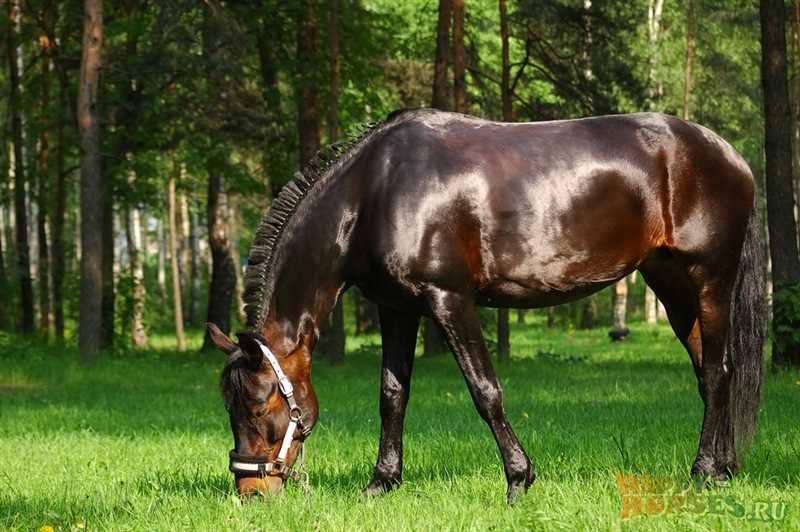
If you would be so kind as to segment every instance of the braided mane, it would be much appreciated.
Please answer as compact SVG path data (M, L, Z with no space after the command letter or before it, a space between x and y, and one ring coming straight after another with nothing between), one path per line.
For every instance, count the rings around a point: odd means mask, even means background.
M249 254L244 280L243 300L245 304L246 328L250 331L259 331L263 325L266 315L268 298L271 294L274 279L272 269L274 261L275 251L285 227L300 204L317 183L321 182L349 161L386 122L363 124L347 140L330 145L320 150L310 162L288 183L283 187L262 219L257 229ZM390 114L389 120L395 116Z

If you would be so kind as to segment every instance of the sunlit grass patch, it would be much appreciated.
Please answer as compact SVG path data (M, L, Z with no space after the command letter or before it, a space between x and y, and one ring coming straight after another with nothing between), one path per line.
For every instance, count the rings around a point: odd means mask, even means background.
M379 335L350 338L347 363L340 369L315 361L314 382L320 399L321 421L307 444L312 493L307 499L298 486L289 486L281 496L242 503L235 495L226 464L231 435L218 390L221 353L176 353L167 336L159 340L162 349L110 353L89 369L80 365L76 352L42 347L5 336L0 342L0 529L37 530L47 525L56 530L111 529L444 530L550 530L703 530L763 528L768 523L727 514L681 512L623 517L617 474L666 478L689 485L688 471L696 450L702 408L689 359L667 327L636 324L628 341L611 344L603 331L547 330L534 315L526 326L513 325L512 363L498 367L509 419L534 462L538 478L529 492L513 509L504 505L505 481L494 441L473 407L462 378L451 356L417 360L406 426L404 485L383 498L364 500L359 493L369 479L377 451L380 347ZM750 506L769 500L787 504L786 516L768 526L788 530L800 530L800 390L796 375L768 375L759 432L751 451L743 459L743 472L727 486L711 491ZM200 346L200 331L192 333L193 345Z

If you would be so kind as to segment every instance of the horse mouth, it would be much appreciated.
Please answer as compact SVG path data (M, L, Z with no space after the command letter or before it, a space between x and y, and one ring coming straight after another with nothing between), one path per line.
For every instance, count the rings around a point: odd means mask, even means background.
M239 496L243 498L259 494L264 496L277 495L282 491L284 482L283 478L276 476L267 476L265 477L238 477L236 480L237 489Z

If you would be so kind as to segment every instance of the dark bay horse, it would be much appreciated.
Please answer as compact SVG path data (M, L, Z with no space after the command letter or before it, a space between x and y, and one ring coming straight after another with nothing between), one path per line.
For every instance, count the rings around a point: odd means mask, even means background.
M228 356L221 385L235 440L230 462L240 493L279 490L286 479L300 477L294 465L319 412L310 378L311 356L321 324L343 292L353 284L379 305L383 358L380 399L381 429L378 457L366 494L387 491L401 482L403 425L420 316L429 316L440 326L457 361L479 413L492 431L504 463L509 502L535 480L532 464L507 420L498 384L481 331L476 305L534 308L568 302L598 291L638 269L664 304L675 333L691 356L705 410L693 475L722 479L737 471L736 448L753 432L760 395L764 317L763 253L754 202L755 184L749 167L727 142L701 126L660 114L621 115L553 122L506 124L431 109L396 112L348 145L330 148L280 193L257 230L246 272L247 329L236 344L211 324L210 336Z

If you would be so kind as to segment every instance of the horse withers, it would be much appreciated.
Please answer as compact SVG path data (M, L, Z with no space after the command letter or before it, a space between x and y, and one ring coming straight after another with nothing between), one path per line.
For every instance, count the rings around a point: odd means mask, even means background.
M351 142L324 150L299 177L285 186L258 227L248 260L245 293L247 327L235 343L211 325L209 336L228 357L221 384L234 436L231 464L240 493L279 490L285 480L303 477L296 462L319 414L310 376L311 358L320 326L342 293L353 284L379 306L383 357L380 399L381 429L377 463L365 493L378 494L400 484L403 464L403 425L420 316L430 316L442 330L462 372L477 410L495 437L503 461L510 502L534 481L533 466L506 418L501 393L480 328L476 306L535 308L559 304L587 296L638 270L663 302L673 329L691 357L705 409L693 475L723 479L738 470L736 451L753 433L760 396L764 318L764 261L756 212L754 179L746 163L728 143L706 128L670 116L647 113L536 123L500 123L430 109L396 112Z

